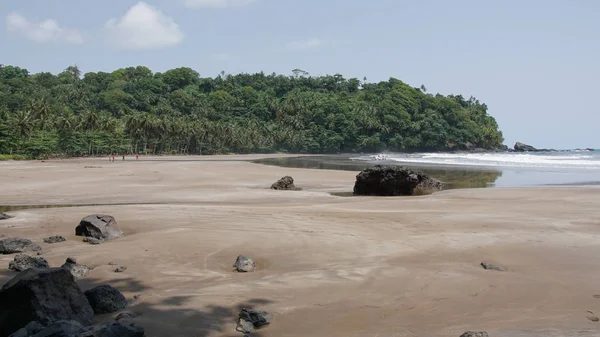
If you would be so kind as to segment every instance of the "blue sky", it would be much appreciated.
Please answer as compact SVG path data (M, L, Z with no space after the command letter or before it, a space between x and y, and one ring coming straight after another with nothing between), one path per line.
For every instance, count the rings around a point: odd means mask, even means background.
M300 68L314 75L342 73L346 78L355 77L378 81L394 77L415 86L425 85L430 93L474 95L489 106L489 111L498 121L509 146L518 140L540 147L570 148L575 147L600 147L600 105L596 101L600 69L600 0L529 0L525 1L439 0L370 0L149 0L1 0L0 63L25 67L32 72L49 71L56 73L75 63L84 71L110 71L122 67L144 65L156 71L182 66L193 67L203 76L214 76L223 70L228 73L263 71L290 74L292 69Z

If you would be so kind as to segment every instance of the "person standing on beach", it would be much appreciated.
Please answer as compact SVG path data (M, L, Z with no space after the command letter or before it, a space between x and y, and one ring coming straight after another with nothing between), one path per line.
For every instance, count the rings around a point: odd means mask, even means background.
M122 158L123 161L125 161L125 155L123 155Z

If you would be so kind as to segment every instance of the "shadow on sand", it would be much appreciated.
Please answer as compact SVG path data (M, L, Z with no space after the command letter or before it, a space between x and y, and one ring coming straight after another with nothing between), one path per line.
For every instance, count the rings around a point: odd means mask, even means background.
M193 300L190 296L175 295L158 299L152 296L152 289L139 280L132 277L126 278L119 278L103 281L90 277L77 281L83 291L105 284L109 284L125 294L132 294L127 297L129 304L126 309L110 314L98 315L94 318L96 323L113 321L120 312L130 312L140 316L125 320L145 328L147 337L160 336L185 336L206 337L216 335L228 337L241 337L245 334L234 330L239 312L244 308L253 308L260 309L260 306L274 302L268 299L252 298L227 306L206 304L202 308L190 309L189 302ZM18 274L5 269L0 272L0 286ZM247 336L262 337L261 329ZM262 329L269 329L267 325Z

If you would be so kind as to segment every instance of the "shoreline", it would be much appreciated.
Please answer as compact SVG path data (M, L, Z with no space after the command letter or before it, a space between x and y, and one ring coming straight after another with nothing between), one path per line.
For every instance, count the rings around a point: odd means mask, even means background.
M358 174L362 169L376 165L393 165L407 167L416 171L423 172L446 183L444 189L516 187L551 187L572 186L594 188L600 186L600 174L592 170L584 171L549 168L479 166L454 164L454 165L418 162L382 161L372 161L350 160L357 154L326 155L284 154L229 154L225 155L158 155L140 156L138 160L133 157L129 157L124 161L116 158L114 163L110 162L103 157L84 157L23 161L0 161L0 166L12 162L47 163L70 162L92 163L116 165L120 163L141 162L248 162L262 165L279 167L341 171L349 171Z

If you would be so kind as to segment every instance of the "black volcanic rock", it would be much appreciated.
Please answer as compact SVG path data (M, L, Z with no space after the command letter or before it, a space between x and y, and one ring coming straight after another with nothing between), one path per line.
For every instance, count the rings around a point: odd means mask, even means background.
M124 235L113 216L101 214L92 214L94 215L89 215L82 219L76 229L76 236L90 237L96 239L105 241L123 237Z
M61 320L73 320L85 325L91 325L94 313L86 297L80 289L69 271L61 268L38 269L30 268L20 273L6 283L0 290L0 337L6 337L30 323L35 321L45 326Z
M386 196L414 195L421 191L427 192L441 189L443 184L438 180L420 172L415 172L407 168L396 166L384 166L376 165L375 167L366 169L359 173L356 177L356 181L354 187L354 195Z

